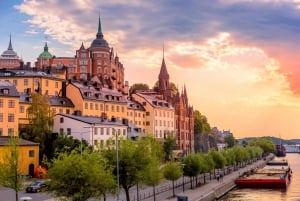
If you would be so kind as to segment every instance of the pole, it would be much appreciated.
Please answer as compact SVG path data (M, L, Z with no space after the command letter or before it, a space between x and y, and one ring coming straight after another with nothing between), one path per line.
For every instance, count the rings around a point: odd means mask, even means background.
M116 140L116 158L117 174L117 201L119 201L119 155L118 151L119 153L118 146L118 132L115 132Z
M182 164L183 176L182 174L183 178L182 176L183 180L182 181L183 183L183 192L185 192L184 181L184 168L185 164Z

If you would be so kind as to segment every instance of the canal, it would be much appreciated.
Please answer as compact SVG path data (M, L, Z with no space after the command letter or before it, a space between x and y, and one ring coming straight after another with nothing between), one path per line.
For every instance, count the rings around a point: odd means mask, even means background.
M296 153L288 153L286 156L287 159L293 172L292 178L291 182L286 190L280 189L238 189L236 188L228 193L228 194L219 200L224 201L258 201L256 200L263 201L299 201L300 199L300 154Z

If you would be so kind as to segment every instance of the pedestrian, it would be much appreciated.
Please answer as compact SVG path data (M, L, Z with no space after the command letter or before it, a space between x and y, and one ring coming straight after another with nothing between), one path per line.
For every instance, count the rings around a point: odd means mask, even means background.
M219 174L217 172L216 177L216 178L219 183Z
M220 173L220 179L223 183L223 173Z

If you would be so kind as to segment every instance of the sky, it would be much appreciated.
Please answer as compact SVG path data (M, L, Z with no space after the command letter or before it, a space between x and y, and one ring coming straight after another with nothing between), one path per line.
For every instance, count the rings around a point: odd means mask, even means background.
M73 56L83 43L87 48L96 37L99 15L101 19L102 29L105 38L109 45L114 48L125 68L125 79L131 85L135 83L145 83L152 87L157 80L163 56L172 82L181 90L185 86L187 90L190 105L202 114L206 116L211 127L216 127L220 130L230 130L235 138L269 136L280 137L286 139L300 138L300 56L300 0L154 0L150 1L142 0L112 0L108 1L80 0L0 0L0 54L8 48L10 34L14 51L26 62L34 62L43 49L46 39L51 54L57 56Z

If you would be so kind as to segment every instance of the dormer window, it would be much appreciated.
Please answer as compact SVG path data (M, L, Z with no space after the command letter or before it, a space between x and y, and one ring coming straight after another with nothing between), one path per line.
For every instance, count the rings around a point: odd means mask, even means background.
M2 94L7 95L9 94L9 89L6 88L2 90Z

